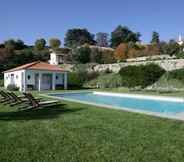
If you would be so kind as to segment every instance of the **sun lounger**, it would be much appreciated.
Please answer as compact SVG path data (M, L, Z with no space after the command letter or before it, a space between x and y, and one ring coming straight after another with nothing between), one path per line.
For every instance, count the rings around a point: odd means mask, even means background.
M7 92L10 97L11 95L11 97L13 101L14 102L10 103L10 106L14 106L20 104L28 102L28 98L27 100L24 96L18 96L13 92Z
M12 100L11 96L7 95L9 94L3 91L0 91L1 99L0 103L1 102L2 103L8 103L12 102Z
M57 105L59 102L55 100L45 101L41 101L41 102L37 100L36 99L31 93L23 93L25 96L29 101L29 103L32 109L33 108L45 107Z

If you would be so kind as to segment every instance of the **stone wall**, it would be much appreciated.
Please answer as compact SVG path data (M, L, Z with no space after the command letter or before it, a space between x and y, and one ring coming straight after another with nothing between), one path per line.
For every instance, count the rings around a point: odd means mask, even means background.
M89 66L85 65L85 69L88 71L95 71L99 72L104 71L108 69L113 72L117 73L123 67L125 67L131 65L143 65L151 63L154 63L158 65L167 71L171 71L172 70L184 68L184 59L170 59L168 60L161 60L151 61L129 62L120 63L110 64L90 64ZM65 68L69 71L73 71L75 65L68 65L70 64L62 66Z
M151 63L154 63L158 65L167 71L171 71L172 70L184 68L184 59L174 59L170 60L163 60L151 61L135 62L124 63L108 64L102 64L97 65L94 67L94 71L106 71L104 70L108 69L114 72L117 72L123 67L131 65L143 65Z

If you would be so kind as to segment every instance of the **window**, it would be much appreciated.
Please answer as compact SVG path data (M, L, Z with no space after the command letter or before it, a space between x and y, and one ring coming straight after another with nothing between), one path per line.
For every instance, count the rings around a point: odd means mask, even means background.
M31 78L31 76L29 75L27 77L29 81Z
M58 80L58 76L56 76L56 80Z
M18 75L16 75L16 79L18 79Z

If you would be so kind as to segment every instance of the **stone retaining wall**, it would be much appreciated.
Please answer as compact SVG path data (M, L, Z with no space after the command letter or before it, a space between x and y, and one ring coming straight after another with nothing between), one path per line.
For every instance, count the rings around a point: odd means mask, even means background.
M123 67L131 65L143 65L151 63L154 63L158 65L167 71L172 71L172 70L184 68L184 59L172 59L168 60L161 60L151 61L129 62L120 63L110 64L98 64L88 65L90 66L85 65L87 71L95 71L99 72L104 71L108 69L113 72L117 73ZM73 71L75 65L67 64L69 65L63 65L63 67L70 71Z

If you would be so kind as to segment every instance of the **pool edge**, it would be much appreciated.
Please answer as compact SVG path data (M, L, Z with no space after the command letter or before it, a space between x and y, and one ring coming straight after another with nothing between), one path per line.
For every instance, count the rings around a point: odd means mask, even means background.
M78 100L65 98L61 97L52 96L49 94L58 94L56 93L49 93L47 94L41 94L39 95L55 99L67 101L72 102L84 104L89 105L96 106L101 108L105 108L119 110L129 112L141 114L163 118L175 120L184 121L184 117L183 113L178 113L175 115L166 115L159 113L147 111L141 110L137 110L129 108L124 107L112 106L107 105L103 104L98 104L90 102L84 101L80 101ZM82 93L90 93L91 93L95 91L90 91L86 92L82 91ZM64 92L62 93L60 94L73 93L74 93L76 92ZM147 95L143 95L135 94L133 95L145 96ZM166 98L170 99L173 97L167 97ZM116 93L119 94L126 94L124 93ZM184 100L182 98L178 98L176 99L180 99ZM75 93L80 93L81 93L79 90L78 92ZM160 96L155 96L157 97L159 97ZM153 97L154 97L154 96L150 96ZM171 100L166 100L169 101ZM115 94L114 92L113 94ZM177 102L176 100L175 102Z

